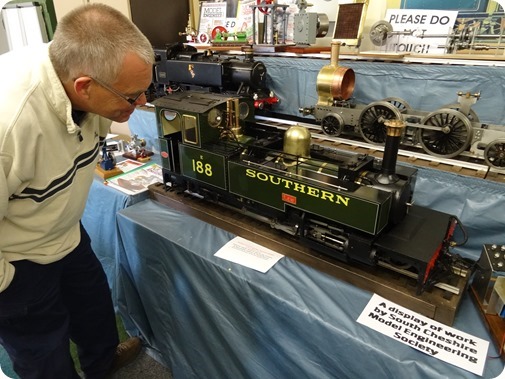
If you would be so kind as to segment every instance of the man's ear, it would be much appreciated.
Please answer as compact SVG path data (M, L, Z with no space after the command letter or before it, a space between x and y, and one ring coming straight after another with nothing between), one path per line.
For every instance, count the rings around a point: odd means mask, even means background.
M75 92L78 96L83 98L85 99L89 99L90 93L90 89L92 81L93 80L89 77L85 76L77 78L74 82L73 85Z

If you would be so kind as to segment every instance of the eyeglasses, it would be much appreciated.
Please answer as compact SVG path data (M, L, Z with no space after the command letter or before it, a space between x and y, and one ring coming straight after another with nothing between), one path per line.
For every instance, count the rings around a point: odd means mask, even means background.
M95 81L101 86L111 92L125 100L131 105L135 104L138 99L142 96L143 92L141 92L134 98L132 98L121 93L116 90L104 82L92 76L88 75L85 76L87 76Z

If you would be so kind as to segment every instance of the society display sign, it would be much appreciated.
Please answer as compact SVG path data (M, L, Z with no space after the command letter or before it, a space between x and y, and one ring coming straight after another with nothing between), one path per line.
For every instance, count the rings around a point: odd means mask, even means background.
M357 321L385 335L433 357L464 369L478 375L482 375L489 346L489 342L453 328L421 315L374 294L370 301L364 309Z

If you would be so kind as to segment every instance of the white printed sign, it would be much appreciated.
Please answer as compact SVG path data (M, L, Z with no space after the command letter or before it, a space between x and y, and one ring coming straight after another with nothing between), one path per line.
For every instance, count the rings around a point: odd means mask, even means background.
M387 39L386 50L400 53L427 54L440 54L445 52L445 46L447 42L447 37L453 30L456 20L458 12L454 11L428 10L388 9L385 20L390 23L393 29L393 34Z
M278 253L241 237L235 237L226 244L214 254L215 256L241 265L265 273L279 261L284 255Z
M213 3L202 3L201 8L199 30L200 33L206 33L210 36L213 29L218 26L224 26L226 22L226 2L217 2Z
M385 335L431 356L481 376L483 372L489 345L488 341L473 336L428 318L374 294L370 301L356 321Z

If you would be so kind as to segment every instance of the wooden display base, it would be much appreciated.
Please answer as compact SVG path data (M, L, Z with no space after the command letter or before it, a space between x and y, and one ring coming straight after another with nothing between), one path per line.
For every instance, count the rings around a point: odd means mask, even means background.
M109 178L120 174L124 172L123 171L116 167L110 170L104 170L98 163L95 169L95 173L100 176L104 179L108 179Z
M287 47L291 47L295 45L291 44L292 45L282 44L272 45L266 44L257 44L253 45L253 52L265 53L282 52L286 52Z
M148 151L146 151L143 156L136 155L129 152L125 153L122 155L123 157L141 162L146 162L150 160L151 159L150 156L151 156L155 153Z
M285 50L286 52L298 54L315 54L325 52L330 52L331 50L331 46L311 46L295 45L293 46L287 46Z
M475 304L480 311L480 314L486 325L491 335L496 348L498 351L502 360L505 361L505 353L504 349L505 345L505 320L496 314L487 314L484 306L480 301L478 296L476 293L474 288L470 285L470 291Z
M210 49L212 50L216 50L217 51L218 49L223 51L230 50L241 50L245 48L251 47L251 44L242 42L243 43L237 42L212 42L211 45Z
M363 57L379 59L384 60L398 59L402 59L409 54L404 53L388 52L377 52L372 51L368 52L360 52L357 56Z
M200 51L204 51L208 50L220 52L226 52L231 50L234 51L242 51L243 48L251 47L251 45L250 44L244 45L238 45L234 46L228 45L224 45L204 44L191 44Z
M458 295L436 288L429 292L426 291L420 295L416 295L416 280L380 267L373 267L357 264L348 264L322 254L300 244L296 239L283 232L271 228L267 225L244 215L236 213L225 207L172 191L166 191L164 185L160 184L149 185L149 196L155 200L229 232L255 242L323 272L363 289L379 295L407 308L447 325L453 324L458 307L467 288L469 278L457 277L454 283L447 283L460 289Z

